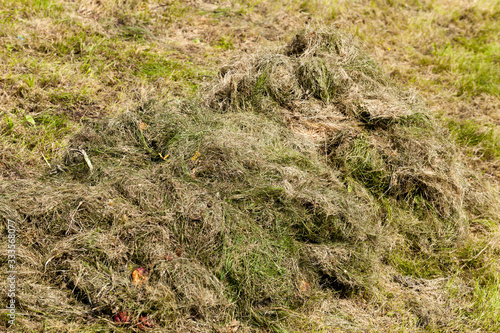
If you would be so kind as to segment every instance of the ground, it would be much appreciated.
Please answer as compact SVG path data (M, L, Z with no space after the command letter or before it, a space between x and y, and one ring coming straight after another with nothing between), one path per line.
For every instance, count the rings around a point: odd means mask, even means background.
M428 0L324 1L191 1L115 0L75 1L53 0L20 1L0 0L0 85L0 176L0 211L4 236L9 233L8 219L16 222L16 324L10 327L4 310L1 325L17 332L140 331L146 317L155 331L189 332L474 331L496 332L500 327L498 184L500 177L500 4L495 1ZM135 285L130 276L138 266L148 269L146 282ZM115 314L129 312L129 323L116 323ZM5 257L1 269L7 273L9 263ZM2 286L9 290L6 274Z

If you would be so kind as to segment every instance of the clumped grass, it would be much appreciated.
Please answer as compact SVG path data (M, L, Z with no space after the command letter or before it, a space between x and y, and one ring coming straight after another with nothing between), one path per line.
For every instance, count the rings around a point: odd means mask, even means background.
M418 97L410 92L402 92L391 86L378 68L348 40L336 32L330 34L314 31L297 36L283 53L288 55L265 55L248 66L247 62L222 70L221 85L215 89L212 105L225 112L230 109L239 110L250 107L271 117L281 114L288 124L310 135L330 161L347 175L359 181L376 195L390 194L408 200L417 195L421 196L448 217L460 213L462 201L454 203L447 200L460 196L467 190L459 180L463 173L454 155L453 148L449 141L428 118Z
M452 269L453 257L445 254L458 249L466 237L468 208L479 197L488 199L480 184L468 185L463 167L454 158L454 147L432 121L416 96L397 89L352 41L336 31L317 31L301 33L284 48L223 68L207 103L147 101L135 109L106 119L88 121L70 141L60 166L44 180L11 183L3 188L2 214L17 219L21 231L35 233L26 247L25 271L42 271L43 295L53 287L70 291L70 298L51 310L38 306L38 296L22 292L19 299L27 308L45 312L48 320L61 324L57 312L78 303L68 321L83 326L82 318L110 331L113 326L109 320L113 313L126 309L136 317L147 314L163 329L204 331L224 326L236 318L250 329L269 328L275 331L286 330L289 313L304 311L312 300L329 297L373 300L384 296L383 278L391 265L409 278L428 279L445 276ZM144 266L152 273L146 285L133 287L128 277L136 266ZM421 326L444 325L426 313L428 306L418 302L416 315ZM41 126L64 126L64 118L46 116L32 119ZM23 324L36 330L32 311L26 311ZM81 150L89 155L95 168L90 170ZM27 290L29 281L21 280L19 290ZM24 126L33 126L30 119Z
M260 20L270 27L267 36L291 36L263 18L282 7L259 1L236 1L225 7L214 4L193 5L180 2L105 1L93 2L40 1L36 3L4 1L2 38L9 39L0 54L12 68L1 73L6 88L0 117L1 155L0 215L18 222L18 325L9 329L18 331L113 332L138 331L139 316L148 315L158 331L187 332L236 331L250 332L415 331L496 331L498 324L498 193L462 163L456 142L485 152L489 159L496 159L496 135L473 124L450 122L451 135L437 123L418 95L392 81L351 36L335 30L312 27L293 35L288 44L234 59L196 96L197 88L206 76L211 76L210 59L232 53L261 35L250 28L244 33L222 28L222 23ZM380 23L385 12L392 21L407 27L394 13L424 15L439 7L430 2L374 1L360 12ZM291 1L282 9L289 14L300 8L304 15L345 17L345 3ZM429 66L439 65L446 79L456 69L438 42L426 58ZM139 266L150 271L146 284L135 286L129 276ZM491 76L483 86L473 83L470 96L493 93ZM121 326L111 321L117 311L129 311L133 323ZM198 23L204 27L190 36L190 28ZM26 25L26 17L40 25ZM472 9L473 21L480 10ZM4 314L0 325L7 329ZM17 29L26 29L19 39ZM471 52L483 52L471 46Z

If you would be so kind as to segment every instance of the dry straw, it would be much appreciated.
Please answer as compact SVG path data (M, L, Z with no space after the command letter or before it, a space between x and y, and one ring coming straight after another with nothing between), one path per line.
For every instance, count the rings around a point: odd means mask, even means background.
M164 331L188 332L233 329L237 322L242 331L256 331L261 328L281 331L302 321L326 332L335 327L369 329L370 321L342 319L356 300L372 301L373 316L386 316L374 309L385 300L387 290L401 298L402 309L390 319L409 326L445 325L435 313L453 313L454 305L435 300L446 295L433 289L427 297L415 295L413 313L404 298L405 288L391 278L396 271L416 263L434 269L432 277L448 274L456 259L452 256L464 246L471 217L491 218L492 195L460 162L454 145L434 121L417 95L390 82L377 65L364 54L352 39L334 30L301 32L285 48L244 59L222 68L213 89L202 96L203 101L162 102L150 101L111 119L91 121L73 138L61 167L42 179L14 181L0 185L0 215L18 220L21 243L19 282L20 326L39 331L43 321L56 330L79 331L84 327L116 329L110 318L118 311L128 311L135 321L146 314ZM148 281L138 286L132 285L129 274L138 266L148 270ZM308 313L329 313L328 319L311 322ZM425 286L440 288L442 284L419 280ZM412 276L398 279L408 284ZM49 296L55 299L49 306L45 301ZM438 312L428 307L443 306ZM408 275L421 273L407 270Z

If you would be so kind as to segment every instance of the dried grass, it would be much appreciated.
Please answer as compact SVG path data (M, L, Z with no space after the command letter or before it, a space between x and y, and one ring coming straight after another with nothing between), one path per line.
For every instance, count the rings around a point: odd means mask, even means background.
M0 186L0 215L19 221L22 276L36 275L35 293L29 279L20 279L19 287L24 329L41 330L40 312L55 332L71 322L73 332L89 326L112 332L118 328L109 320L116 311L128 310L135 319L146 314L156 321L158 330L184 332L232 329L235 318L240 321L242 330L293 330L305 324L304 330L369 330L371 323L366 316L344 318L363 302L371 313L391 298L389 288L402 295L412 277L391 279L412 256L438 263L434 276L418 277L424 293L414 296L416 306L404 302L396 320L410 330L447 327L448 320L438 321L442 313L452 313L455 305L436 300L445 289L434 280L457 270L455 254L466 242L471 217L495 218L492 193L459 162L454 145L428 114L419 97L394 85L351 39L334 30L302 32L285 48L246 59L222 69L213 91L202 97L208 101L146 101L136 108L107 119L89 120L78 134L73 136L59 167L37 180L13 180ZM148 282L138 287L130 283L130 274L138 265L151 271ZM43 300L52 288L67 291L52 294L59 301L50 306ZM382 327L390 314L382 311L376 327ZM93 164L93 171L85 160L75 149L86 152ZM315 323L304 317L309 312L320 317Z

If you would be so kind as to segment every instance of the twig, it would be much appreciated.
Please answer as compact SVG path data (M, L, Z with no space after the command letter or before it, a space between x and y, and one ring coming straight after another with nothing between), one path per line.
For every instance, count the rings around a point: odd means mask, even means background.
M50 168L52 168L46 157L45 157L43 153L41 153L42 156L45 161L49 167Z
M84 158L89 168L91 173L93 172L94 168L90 160L90 159L84 149L78 148L80 149L70 149L73 151L79 152Z
M493 239L489 242L488 242L486 246L478 253L473 257L465 261L465 262L460 268L461 271L467 264L468 263L476 259L491 245L494 240Z
M76 209L71 213L70 218L70 223L66 232L66 236L68 234L71 228L73 228L73 224L77 222L75 220L74 218L79 209L83 202L84 201L80 201ZM81 226L80 227L81 229Z

